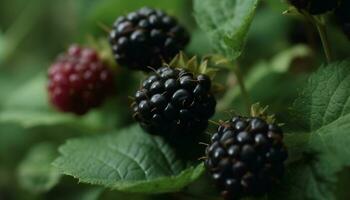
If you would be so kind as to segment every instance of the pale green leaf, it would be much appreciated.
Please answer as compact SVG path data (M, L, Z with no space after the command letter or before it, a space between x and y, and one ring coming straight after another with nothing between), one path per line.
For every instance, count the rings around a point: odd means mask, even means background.
M155 193L161 193L175 191L179 190L195 180L201 175L204 169L202 165L195 167L188 167L188 164L177 159L174 151L160 138L144 133L142 129L137 126L132 127L107 135L94 138L78 139L70 140L64 145L60 149L61 156L55 160L54 165L63 173L78 178L80 182L102 185L116 190L132 192Z
M199 25L208 35L217 51L229 58L233 60L240 56L243 49L248 31L256 10L259 0L222 0L218 1L208 0L195 0L194 3L195 16Z
M18 179L21 186L25 189L31 192L41 193L49 190L55 186L58 183L61 176L58 170L51 165L57 154L55 146L48 143L44 143L38 145L31 149L25 159L21 163L18 170Z
M31 128L39 126L70 125L80 128L87 131L92 131L110 129L116 127L117 123L123 122L119 116L122 111L124 111L121 106L116 109L117 103L109 104L105 103L99 110L93 109L87 114L83 116L78 116L68 113L63 113L56 110L50 105L46 89L47 81L45 73L39 73L39 74L23 84L11 92L4 99L2 103L2 109L0 109L0 123L12 123L17 124L25 128ZM110 110L120 110L120 112L110 112Z

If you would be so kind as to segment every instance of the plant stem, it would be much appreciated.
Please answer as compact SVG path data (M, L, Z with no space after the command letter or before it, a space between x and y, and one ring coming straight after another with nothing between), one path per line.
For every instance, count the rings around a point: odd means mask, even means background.
M251 102L250 97L246 89L244 82L243 76L241 71L238 65L237 64L233 66L234 72L236 76L238 84L240 88L243 99L246 105L247 113L251 112L250 111Z
M330 43L328 38L326 26L323 18L318 19L312 16L308 13L306 12L302 12L302 13L306 19L308 19L311 23L315 25L319 34L322 44L325 54L328 63L330 63L332 60L332 52Z
M328 37L326 27L324 23L319 23L321 22L316 21L315 25L316 25L323 47L326 57L328 63L330 63L332 60L332 53L331 48Z

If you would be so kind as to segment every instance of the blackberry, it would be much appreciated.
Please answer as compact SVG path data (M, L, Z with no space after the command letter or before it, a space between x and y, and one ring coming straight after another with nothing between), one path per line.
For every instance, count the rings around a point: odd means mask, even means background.
M197 75L183 69L165 66L160 68L153 74L143 81L141 88L136 92L134 101L132 105L134 117L146 131L152 134L161 135L168 139L177 138L183 136L188 137L197 135L205 130L208 125L208 120L215 112L216 101L213 95L210 91L211 87L211 79L206 75L201 74Z
M48 85L48 90L50 102L58 109L64 112L71 112L80 115L85 114L88 110L101 104L108 94L112 93L113 83L113 76L111 70L108 69L100 59L96 51L92 49L80 47L76 45L72 45L68 50L68 51L58 57L56 61L52 64L48 71L48 76L49 80Z
M224 198L227 200L239 199L248 196L259 196L264 194L270 190L273 184L277 182L283 174L284 168L284 162L287 157L287 151L283 143L283 133L280 127L276 125L267 123L265 120L257 117L246 118L242 117L236 117L231 120L224 123L218 128L217 132L213 134L210 145L206 148L206 155L205 166L221 191Z
M318 15L323 14L329 11L336 9L339 4L339 0L321 0L323 1L317 0L288 0L289 3L295 7L300 10L304 10L308 12L313 15Z
M137 70L150 71L149 66L156 67L161 66L163 61L167 62L186 46L189 41L189 33L180 25L179 25L176 19L168 15L162 11L145 7L130 13L128 15L117 18L110 33L110 43L116 60L118 64Z

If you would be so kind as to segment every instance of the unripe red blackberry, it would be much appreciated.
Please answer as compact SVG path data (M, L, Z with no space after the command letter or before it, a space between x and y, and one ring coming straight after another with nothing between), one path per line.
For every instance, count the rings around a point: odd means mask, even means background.
M110 43L117 63L128 68L137 70L150 71L149 66L158 67L162 65L162 62L167 62L177 54L180 50L184 49L189 41L189 36L187 31L180 25L178 23L176 19L159 10L148 8L140 8L142 9L129 13L128 15L117 18L110 33Z
M288 0L289 3L295 7L300 10L304 10L308 12L312 15L317 15L326 13L326 12L334 10L339 4L339 0Z
M236 117L220 125L217 132L213 134L210 145L206 148L206 155L205 166L221 191L223 196L227 200L234 200L249 196L259 196L264 194L269 191L272 187L282 176L284 169L284 162L287 157L287 151L283 143L283 133L280 127L273 124L269 124L263 119L254 117L250 118Z
M200 134L207 128L208 120L215 112L216 101L211 91L211 81L209 77L203 74L195 75L185 69L166 67L157 69L156 73L150 75L147 79L143 81L141 88L136 92L133 106L133 116L145 130L152 134L162 135L166 138L174 138L189 137Z
M59 56L55 62L51 66L48 71L48 91L50 102L59 110L65 112L71 112L80 115L84 114L92 108L99 106L107 96L112 92L113 86L113 75L110 69L104 65L104 64L100 59L96 51L92 49L80 47L76 45L72 45L68 50L68 51Z

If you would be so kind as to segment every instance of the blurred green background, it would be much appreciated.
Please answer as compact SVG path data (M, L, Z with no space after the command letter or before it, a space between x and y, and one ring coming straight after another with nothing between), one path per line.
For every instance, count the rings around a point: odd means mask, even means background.
M124 14L143 6L160 8L177 17L191 32L192 40L186 51L192 55L204 55L214 52L204 32L198 29L193 14L191 0L64 0L57 1L50 0L0 0L0 7L0 179L0 200L6 199L97 199L102 190L95 188L76 184L71 178L63 178L58 186L48 192L44 188L50 188L49 184L34 190L21 175L21 164L34 147L47 148L50 155L48 157L55 157L56 153L55 147L63 143L67 138L91 134L97 134L101 127L107 130L111 127L125 126L127 122L122 122L123 115L127 110L116 113L94 112L81 119L55 113L47 103L45 89L45 73L53 59L71 43L83 43L89 35L96 37L107 37L106 33L100 28L99 24L110 26L117 16ZM275 55L283 52L300 43L314 50L308 60L297 63L305 67L294 71L308 71L322 62L323 55L321 50L319 41L309 41L308 36L316 33L312 30L308 30L311 26L297 17L280 15L287 6L279 0L266 0L261 3L250 31L245 52L239 60L244 72L248 73L255 66L268 65ZM269 76L264 77L255 84L261 87L254 87L253 98L274 104L273 108L277 111L285 109L278 107L294 98L289 97L296 94L297 85L285 84L267 94L264 88L268 87L285 78L286 73L273 79ZM331 27L330 38L338 59L349 56L348 47L349 43L331 19ZM39 178L35 181L39 184L46 181ZM114 193L113 198L123 194ZM112 105L113 110L119 105ZM129 197L129 199L137 199L138 197ZM289 76L294 80L298 79L293 76ZM49 145L41 145L49 141ZM239 99L235 105L240 105Z

